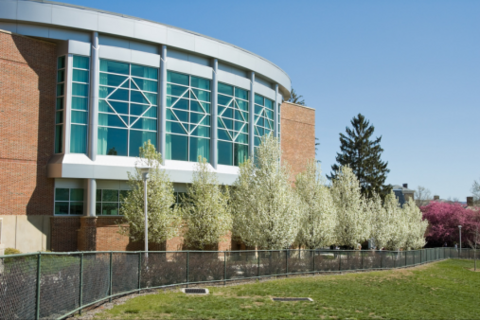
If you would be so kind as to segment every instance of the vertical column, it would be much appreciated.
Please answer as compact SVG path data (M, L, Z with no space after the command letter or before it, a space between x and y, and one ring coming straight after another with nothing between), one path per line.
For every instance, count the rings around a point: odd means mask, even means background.
M90 66L90 83L89 106L88 147L88 155L92 161L96 160L97 153L98 131L98 108L99 86L99 74L100 70L99 49L99 41L98 32L92 32ZM90 177L86 182L86 215L90 217L96 217L96 180Z
M167 68L166 64L167 54L167 46L162 44L160 55L161 60L160 65L160 76L158 84L159 86L159 97L160 101L158 102L159 108L158 134L157 139L159 147L159 151L162 156L163 165L165 164L166 150L166 118L167 96L166 98L167 90Z
M279 96L278 89L279 91L279 86L277 83L275 86L275 93L274 112L274 137L277 138L278 138L278 112Z
M64 150L63 150L65 154L70 153L70 144L71 122L72 98L72 84L73 62L73 54L68 54L65 58L65 71L64 94L64 126L63 130L64 132L64 140L63 142L64 146Z
M211 112L211 129L210 158L210 162L214 169L217 169L218 158L217 137L217 122L218 110L217 105L218 97L217 99L218 85L218 79L217 75L218 69L218 59L214 58L212 61L213 78L212 79L212 89Z
M252 160L254 156L255 142L254 130L255 118L255 92L254 88L255 78L255 72L252 71L250 74L250 82L251 80L250 89L249 111L249 156Z

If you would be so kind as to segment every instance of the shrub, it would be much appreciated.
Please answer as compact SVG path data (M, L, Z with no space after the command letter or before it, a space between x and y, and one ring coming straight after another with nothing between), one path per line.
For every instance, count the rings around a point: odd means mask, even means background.
M18 250L14 248L6 248L5 251L5 255L21 254L21 251Z

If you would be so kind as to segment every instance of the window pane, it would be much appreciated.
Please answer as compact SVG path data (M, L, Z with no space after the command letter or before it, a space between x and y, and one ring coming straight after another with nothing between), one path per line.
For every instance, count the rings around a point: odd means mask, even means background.
M241 143L248 144L248 134L239 134L236 140L237 143Z
M265 98L265 107L270 108L268 109L273 109L273 101Z
M171 84L167 84L167 94L175 96L181 96L185 93L184 92L188 90L188 88L187 87L179 86ZM189 96L185 96L186 98Z
M226 96L222 95L218 95L218 104L221 105L227 106L230 105L231 102L233 98L231 97Z
M67 202L56 202L55 205L55 215L68 215L68 211L69 203Z
M145 78L154 79L158 79L158 69L154 68L136 65L132 64L131 67L131 72L132 76L136 76Z
M72 90L72 94L76 96L88 96L88 86L87 84L83 84L73 83L72 85L73 89Z
M153 107L153 106L149 108L147 112L146 111L144 115L142 116L146 117L150 117L157 118L157 107Z
M56 188L55 191L55 201L68 201L69 199L69 189L61 188Z
M227 132L224 130L219 129L218 132L218 139L230 141L231 139Z
M185 99L178 99L171 97L167 97L167 107L171 107L175 109L189 110L189 100Z
M210 128L208 127L198 126L192 133L192 135L196 136L205 137L210 137Z
M71 148L70 152L75 153L86 153L87 137L87 126L81 125L71 125Z
M203 108L202 106L199 102L195 100L191 100L190 103L190 110L193 111L200 112L202 113L207 112L208 114L209 110L207 108L206 110L204 106Z
M235 88L235 96L238 98L248 100L248 91L244 90L245 89Z
M57 96L63 96L64 92L64 84L57 84Z
M194 162L198 161L199 156L200 157L207 159L207 163L209 161L210 147L210 140L206 139L191 137L190 140L190 161Z
M194 96L192 96L193 99L195 95L197 99L203 101L210 101L210 94L209 92L196 89L192 89Z
M73 72L73 81L82 82L89 82L88 75L89 77L89 72L84 70L80 70L74 69Z
M233 122L232 120L224 119L223 120L223 121L227 129L232 129L233 131Z
M101 201L102 190L101 189L97 189L96 192L96 201L99 202Z
M129 156L131 157L135 157L139 156L139 148L143 146L145 142L150 141L150 143L156 147L156 132L145 132L141 131L131 130L130 133L130 145Z
M225 108L227 109L222 113L224 114L221 114L222 117L233 118L233 109L229 108Z
M63 109L63 97L59 98L57 98L56 101L56 110L60 110Z
M57 111L55 115L56 116L55 118L55 122L56 124L63 123L63 111Z
M263 106L264 104L264 98L262 96L255 94L255 103Z
M65 67L65 56L61 56L63 57L59 57L58 60L58 69L61 69Z
M228 84L218 83L218 92L221 93L228 95L233 96L233 86L227 85Z
M100 73L100 84L104 85L115 86L120 86L127 78L127 77L116 75L104 73Z
M244 145L236 144L234 146L234 165L237 166L238 166L244 162L248 157L248 145Z
M88 57L74 56L73 57L73 66L74 68L89 69L89 59Z
M150 106L149 105L131 104L130 107L130 113L131 115L135 115L139 116L143 114Z
M83 207L84 203L82 202L71 202L70 205L70 214L73 215L83 215Z
M87 118L88 114L87 112L79 111L72 111L72 123L85 124L87 124Z
M108 126L125 128L126 127L124 123L117 115L107 114L99 113L99 120L98 125L101 126Z
M187 155L187 141L188 137L176 135L168 134L166 136L166 159L173 160L177 160L186 161L188 160Z
M118 215L118 203L102 203L102 211L101 215Z
M119 195L120 195L119 200L121 202L128 196L129 190L120 190Z
M113 101L109 101L110 104L117 113L122 114L128 114L128 103L122 102ZM113 112L111 111L109 110L109 112Z
M196 124L200 123L200 122L206 115L202 113L203 114L197 113L192 113L194 112L190 113L190 123Z
M167 121L166 124L166 132L182 134L186 134L186 132L180 123Z
M70 201L83 201L84 199L84 189L70 189Z
M104 60L102 59L100 62L100 71L115 73L128 75L129 73L129 66L127 63L123 63L114 61Z
M150 104L154 105L158 105L157 100L158 95L153 93L145 92L144 93L144 94L150 103Z
M64 78L65 73L64 70L59 70L57 73L57 81L58 83L63 82L64 82L64 80L65 76Z
M248 111L248 102L240 100L236 100L236 101L238 108L239 108L244 111Z
M143 95L140 91L133 91L132 89L131 93L131 97L130 101L140 103L149 104L149 102Z
M110 99L117 100L128 101L129 99L129 90L119 89L118 89L108 98ZM108 88L109 93L110 92L114 90L109 90L112 88Z
M88 99L86 98L76 97L72 97L72 109L81 110L87 110L88 108Z
M189 85L189 82L188 75L181 74L169 71L168 70L167 77L167 81L170 82L176 83L178 84Z
M127 156L127 139L128 131L126 130L110 128L98 127L98 153L101 155L110 155Z
M225 165L233 165L233 152L232 147L233 149L233 144L229 142L219 141L218 142L218 164Z
M191 86L197 88L208 90L210 90L210 80L202 78L194 77L196 76L191 76Z
M139 90L155 92L158 92L158 82L154 81L147 80L141 79L133 79L133 80L137 86L138 86ZM135 86L131 88L137 89L137 87Z
M55 153L61 153L63 149L62 147L63 145L63 126L61 125L57 125L55 128Z
M157 121L153 119L143 118L141 118L133 124L132 128L137 129L152 130L156 130L157 128Z
M118 190L113 190L103 189L102 192L103 193L102 198L102 203L103 201L114 202L118 202Z

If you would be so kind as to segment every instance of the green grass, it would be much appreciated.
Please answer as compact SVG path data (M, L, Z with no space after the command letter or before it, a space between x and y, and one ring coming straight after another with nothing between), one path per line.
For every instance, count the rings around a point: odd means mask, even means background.
M188 296L179 292L169 292L139 297L129 300L124 304L96 315L95 319L363 319L367 318L382 319L480 319L480 274L467 270L473 267L473 262L465 260L447 260L410 269L339 275L291 278L226 287L209 287L211 294L207 296ZM273 302L270 297L311 297L315 302Z

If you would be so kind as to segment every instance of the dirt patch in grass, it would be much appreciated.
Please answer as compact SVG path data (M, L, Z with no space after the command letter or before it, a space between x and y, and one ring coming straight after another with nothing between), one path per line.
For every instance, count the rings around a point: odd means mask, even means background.
M468 269L469 271L476 272L480 272L480 268L477 268L477 270L474 270L474 268L470 268L472 269Z

